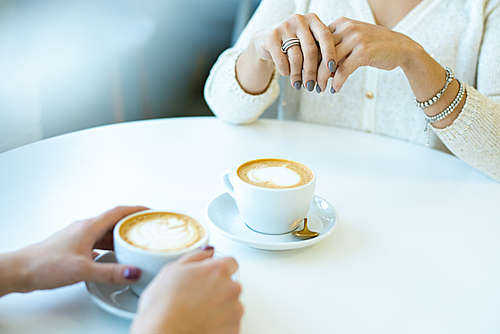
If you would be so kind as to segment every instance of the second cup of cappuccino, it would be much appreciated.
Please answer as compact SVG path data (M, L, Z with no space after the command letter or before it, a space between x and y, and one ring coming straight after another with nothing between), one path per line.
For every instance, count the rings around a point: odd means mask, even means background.
M291 160L272 158L267 158L248 161L235 168L225 170L222 174L222 181L229 194L235 199L239 212L248 227L257 232L268 234L281 234L288 233L296 229L309 210L314 195L316 178L314 172L308 167L300 163Z
M122 219L115 227L113 232L115 253L118 262L139 267L142 272L139 281L130 287L136 294L140 295L146 286L166 263L173 261L185 253L208 243L209 233L204 223L184 214L171 212L147 210L138 212Z

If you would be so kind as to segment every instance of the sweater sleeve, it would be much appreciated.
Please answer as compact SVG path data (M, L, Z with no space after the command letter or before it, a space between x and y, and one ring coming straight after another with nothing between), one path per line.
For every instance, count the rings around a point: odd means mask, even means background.
M267 89L263 94L256 95L252 95L245 92L236 79L236 61L241 53L247 48L251 38L254 33L265 29L284 20L294 13L295 9L295 5L294 0L263 0L236 43L234 47L228 49L220 55L217 61L211 70L204 89L205 100L212 111L217 117L227 122L237 124L244 124L253 122L274 102L279 94L279 74L276 70Z
M467 97L461 112L455 121L449 126L443 129L432 128L437 135L453 154L465 162L481 171L495 180L500 181L500 57L498 53L500 46L500 6L500 1L489 1L494 4L487 12L482 43L479 56L477 76L477 89L466 84Z

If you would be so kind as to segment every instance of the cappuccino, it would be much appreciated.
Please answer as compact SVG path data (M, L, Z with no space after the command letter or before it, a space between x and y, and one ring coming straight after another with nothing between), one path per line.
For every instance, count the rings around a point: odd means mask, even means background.
M239 178L249 184L261 187L279 189L299 187L307 184L313 180L314 176L312 171L307 166L293 161L282 159L259 159L257 160L253 160L243 164L237 170L237 174Z
M204 237L206 232L200 223L194 219L188 216L180 214L168 212L147 212L143 214L137 215L124 222L119 229L119 234L123 240L136 247L151 251L161 252L176 251L182 250L190 247L197 243Z

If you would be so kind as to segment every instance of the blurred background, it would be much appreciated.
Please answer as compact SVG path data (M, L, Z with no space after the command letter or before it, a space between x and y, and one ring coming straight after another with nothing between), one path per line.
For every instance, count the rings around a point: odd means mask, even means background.
M0 153L34 141L95 126L135 120L170 117L212 115L203 98L203 87L210 69L220 53L232 45L261 0L55 0L0 0Z

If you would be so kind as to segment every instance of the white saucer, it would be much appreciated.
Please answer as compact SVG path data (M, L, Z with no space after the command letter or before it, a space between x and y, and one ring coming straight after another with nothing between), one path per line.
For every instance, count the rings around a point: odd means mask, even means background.
M86 285L92 299L97 305L106 311L123 318L132 320L136 314L138 301L139 297L129 288L129 285L114 285L97 282L86 282ZM109 263L116 263L116 258L113 251L109 251L98 256L95 260L96 262Z
M328 202L319 196L315 196L310 209L307 215L309 229L321 233L318 237L306 240L302 240L294 236L290 233L281 235L269 235L256 232L247 227L240 215L234 200L228 193L223 193L210 202L206 210L206 215L207 219L216 230L227 238L253 248L268 250L284 250L300 248L310 246L323 240L333 233L339 223L338 214L335 208ZM304 228L299 225L298 229Z
M132 320L136 315L139 297L130 289L130 285L114 285L98 282L86 282L86 285L92 299L96 304L104 310L110 313L126 319ZM102 263L117 263L114 251L108 251L95 258L94 261ZM239 281L239 271L236 271L232 276L233 281ZM226 256L219 252L215 252L213 258L221 258Z

